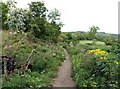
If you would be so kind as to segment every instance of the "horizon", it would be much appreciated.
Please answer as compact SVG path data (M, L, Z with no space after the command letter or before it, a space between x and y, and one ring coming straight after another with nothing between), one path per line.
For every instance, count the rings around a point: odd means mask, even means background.
M22 2L19 0L13 0L17 2L17 5L15 5L19 8L28 8L28 6L27 4L33 1L43 1L48 9L49 10L51 10L55 8L58 9L61 14L61 23L62 21L64 25L65 24L61 29L62 32L80 31L89 31L89 27L92 27L94 25L99 27L101 29L97 32L102 32L114 34L119 34L118 31L118 1L120 0L105 0L107 1L99 0L100 1L94 0L89 1L87 0L70 0L72 1L65 0L67 1L59 0L51 0L53 1L47 0L25 0ZM2 0L5 1L7 0Z
M114 35L120 35L120 33L111 33L103 32L100 31L96 33L101 33L110 34L114 34L112 35L116 34ZM79 30L81 31L69 31L70 32L85 32L85 33L90 31L83 31ZM64 30L63 34L65 32ZM68 31L67 31L67 32L68 32Z

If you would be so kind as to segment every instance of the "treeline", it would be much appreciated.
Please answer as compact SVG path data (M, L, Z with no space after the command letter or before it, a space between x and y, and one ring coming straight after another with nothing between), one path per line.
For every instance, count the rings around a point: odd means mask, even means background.
M91 40L95 42L96 41L106 42L105 43L106 45L110 45L120 42L119 39L119 37L116 37L116 38L110 35L103 35L98 33L98 29L99 30L101 29L97 26L94 26L90 27L88 32L65 32L60 35L60 41L69 43L72 42L75 44L79 43L80 40Z
M46 7L44 2L38 2L40 1L34 2L32 2L28 4L29 8L28 9L18 8L15 6L17 3L17 2L12 1L9 1L5 2L0 2L0 8L1 12L0 17L1 18L0 21L1 22L0 27L2 27L2 30L13 30L17 32L25 33L29 33L29 35L31 35L36 38L40 38L45 39L52 40L56 42L58 37L59 36L61 32L61 28L63 25L61 21L60 20L60 15L61 15L57 9L54 9L50 11L49 12L47 7Z

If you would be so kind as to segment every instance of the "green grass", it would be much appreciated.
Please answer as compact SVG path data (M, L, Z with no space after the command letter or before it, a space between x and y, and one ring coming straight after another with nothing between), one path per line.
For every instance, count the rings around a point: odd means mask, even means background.
M97 41L96 44L99 45L105 45L105 43L100 41Z
M89 40L83 40L85 41L81 41L78 43L85 44L91 43L89 44L91 44L95 41ZM105 43L100 41L96 41L95 44L100 45L105 45Z

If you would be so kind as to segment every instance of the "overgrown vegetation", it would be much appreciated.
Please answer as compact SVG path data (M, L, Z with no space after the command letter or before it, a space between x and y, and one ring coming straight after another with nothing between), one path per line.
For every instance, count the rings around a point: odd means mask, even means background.
M58 36L59 36L61 32L60 30L63 25L61 21L60 20L60 14L58 10L56 9L49 11L48 10L46 7L44 2L32 2L28 4L29 8L30 9L26 9L18 8L14 5L16 5L16 2L10 1L9 1L5 3L1 2L0 4L0 8L2 12L0 16L2 18L1 20L2 24L2 28L3 30L7 30L11 29L17 32L28 33L28 32L32 34L33 34L34 37L39 38L51 40L54 40L56 43Z
M60 64L63 59L64 61L63 49L55 44L56 41L57 43L58 36L59 36L61 32L60 30L63 25L60 21L60 14L58 10L56 9L49 11L46 7L44 2L32 2L28 4L30 9L26 9L18 8L15 5L18 3L11 1L7 1L9 2L0 2L0 9L2 12L0 15L2 24L1 25L3 31L0 32L1 35L2 33L2 43L0 43L0 44L3 48L2 52L2 56L6 57L8 59L4 59L2 60L6 60L7 65L5 67L5 62L6 61L1 62L1 64L3 63L4 65L1 67L4 67L3 71L4 75L2 75L3 81L3 87L14 87L12 88L19 87L27 87L25 88L34 87L47 87L51 85L52 78L56 76L56 73ZM13 68L12 64L12 59L15 61L14 66L15 64L15 68ZM31 67L29 68L26 67L30 65ZM5 71L7 70L7 74ZM10 71L8 71L9 68Z
M5 79L3 83L3 87L45 87L50 86L52 77L55 77L56 73L58 69L58 66L60 66L60 62L65 59L64 58L63 49L60 47L54 44L47 44L43 42L42 43L39 39L35 39L37 40L37 43L26 40L30 38L25 35L20 33L14 34L10 34L10 32L8 31L3 31L3 36L5 36L3 40L3 44L8 46L7 47L7 48L3 50L3 55L6 55L13 58L16 62L16 67L14 72L13 74L15 75L8 75L7 79ZM21 69L17 69L20 66L26 64L27 60L28 62L29 60L32 65L32 68L29 70ZM33 49L34 49L34 51L32 55L28 60L28 58L30 54Z
M13 87L11 88L22 87L29 88L34 87L32 88L39 87L50 87L51 85L52 78L56 76L56 73L60 64L64 59L63 47L67 49L70 55L70 58L72 62L72 76L77 86L75 87L79 88L81 87L94 88L92 87L103 89L105 86L105 88L114 89L119 88L118 83L119 77L118 79L120 68L120 60L119 62L120 54L120 41L118 37L113 37L110 35L108 36L99 34L97 31L101 29L100 28L96 26L94 26L90 27L90 31L88 32L61 32L61 28L63 25L61 21L60 20L60 14L58 10L56 9L49 11L46 7L44 2L32 2L28 4L29 8L27 9L18 8L15 6L17 2L10 1L5 3L1 2L0 3L0 8L2 13L0 15L2 23L1 26L3 31L0 32L1 35L2 33L2 42L0 42L0 46L2 46L1 50L2 50L1 56L6 56L13 59L16 62L15 67L13 72L9 74L5 72L5 67L10 68L10 66L9 66L3 62L0 63L4 65L3 74L1 74L3 82L3 87ZM30 64L31 67L27 68ZM6 62L8 61L7 59Z
M118 79L119 73L120 62L119 60L120 56L119 58L120 51L119 47L120 45L119 40L117 37L116 39L112 37L108 38L106 36L100 41L94 36L95 37L91 40L75 40L74 36L75 37L78 39L80 39L76 37L80 35L76 33L67 33L71 36L72 36L70 40L68 38L64 45L64 47L66 47L71 56L72 66L73 74L73 78L76 83L78 89L82 87L93 88L98 88L102 89L105 88L114 89L119 88L119 77ZM111 44L107 44L108 40L105 39L110 39L111 40ZM67 41L68 43L67 45L66 43ZM85 32L84 34L86 34ZM88 36L89 38L89 35Z

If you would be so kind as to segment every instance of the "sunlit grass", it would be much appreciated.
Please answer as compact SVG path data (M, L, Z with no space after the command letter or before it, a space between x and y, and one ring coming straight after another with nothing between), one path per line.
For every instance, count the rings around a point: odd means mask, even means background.
M99 45L105 45L105 43L100 41L97 41L96 44Z
M79 43L84 44L89 44L87 43L91 44L95 41L89 40L82 40L84 41L80 41ZM100 41L96 41L95 44L100 45L105 45L105 43Z

